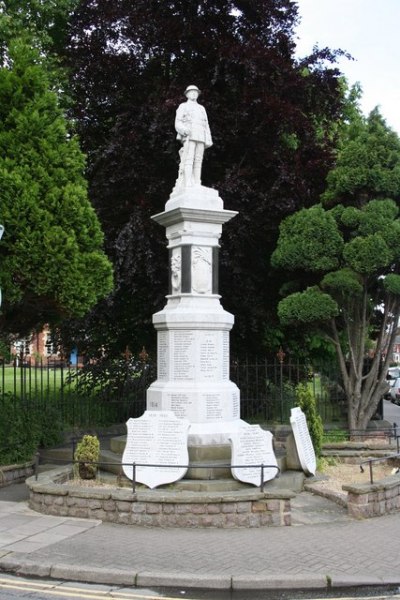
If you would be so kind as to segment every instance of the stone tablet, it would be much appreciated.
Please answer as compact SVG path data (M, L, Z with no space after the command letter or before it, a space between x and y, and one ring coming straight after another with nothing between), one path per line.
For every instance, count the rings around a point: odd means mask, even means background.
M316 458L305 415L299 406L291 409L290 424L291 422L292 429L301 466L306 474L315 475L316 469Z
M277 466L277 462L272 445L272 440L273 436L271 432L263 430L259 425L250 425L240 428L238 432L231 435L230 439L232 447L232 474L235 479L257 486L261 486L261 469L255 465L265 464L263 482L273 479L280 471L272 466ZM242 465L250 465L245 468L235 468L235 465L239 467Z
M190 424L188 420L178 419L172 411L146 411L141 418L130 418L127 422L127 443L122 458L123 470L128 479L133 479L133 462L142 465L161 465L157 467L136 466L135 480L152 488L177 481L183 477L187 471L189 462L187 442ZM175 467L162 465L180 465Z

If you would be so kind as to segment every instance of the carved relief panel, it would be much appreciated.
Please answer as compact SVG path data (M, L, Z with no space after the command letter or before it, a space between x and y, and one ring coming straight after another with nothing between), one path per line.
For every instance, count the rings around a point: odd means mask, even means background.
M212 293L212 247L192 246L192 291L199 294L208 294Z
M172 249L171 258L171 266L170 264L171 269L170 274L171 272L171 290L172 294L179 294L181 291L181 275L182 271L181 248L179 247Z

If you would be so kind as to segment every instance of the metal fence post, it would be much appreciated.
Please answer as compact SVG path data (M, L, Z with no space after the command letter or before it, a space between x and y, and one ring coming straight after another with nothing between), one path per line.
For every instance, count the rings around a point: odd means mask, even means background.
M263 492L264 492L264 464L265 463L261 464L261 474L260 491Z
M397 450L398 455L400 451L399 443L399 440L397 428L398 427L396 422L394 422L393 425L393 434L396 440Z
M35 479L37 482L38 476L38 471L40 460L40 453L38 452L36 452L35 457L34 471L35 475Z
M135 493L136 491L136 465L134 461L132 464L132 493Z

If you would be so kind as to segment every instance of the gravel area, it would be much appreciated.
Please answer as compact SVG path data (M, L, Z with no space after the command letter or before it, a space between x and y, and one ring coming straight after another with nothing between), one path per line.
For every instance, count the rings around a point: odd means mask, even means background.
M354 483L369 483L370 479L369 467L366 464L362 473L358 464L337 463L336 465L328 465L324 466L323 471L317 474L325 476L328 479L317 482L318 488L340 493L342 490L342 485ZM377 463L373 465L373 477L375 482L390 476L396 472L397 468L392 465L381 463Z

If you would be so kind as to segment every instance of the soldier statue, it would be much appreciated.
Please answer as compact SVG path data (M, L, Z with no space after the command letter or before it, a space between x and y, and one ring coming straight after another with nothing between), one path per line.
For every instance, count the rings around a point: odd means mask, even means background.
M212 139L205 108L196 101L201 91L194 85L189 85L186 89L184 93L188 100L180 104L176 112L175 127L177 134L177 139L181 141L183 145L180 151L180 165L178 178L176 183L175 190L201 184L201 173L204 150L212 145Z

